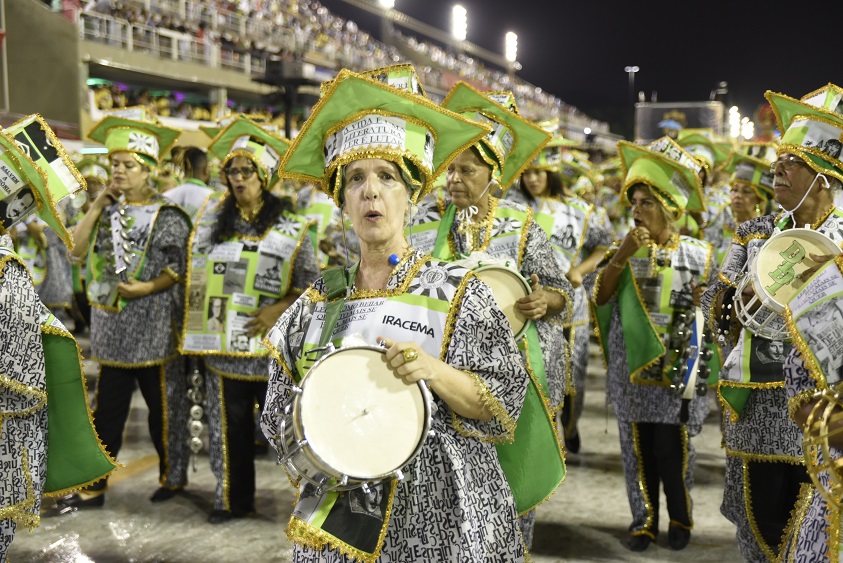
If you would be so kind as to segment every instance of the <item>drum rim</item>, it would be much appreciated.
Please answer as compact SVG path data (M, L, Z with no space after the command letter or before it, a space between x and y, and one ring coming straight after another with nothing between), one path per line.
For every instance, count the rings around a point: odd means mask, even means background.
M517 270L507 265L494 263L492 263L479 265L471 270L475 273L487 270L502 270L514 275L516 278L526 290L526 295L530 295L532 292L532 288L526 278ZM525 316L524 324L517 332L513 332L514 339L517 341L524 337L530 325L533 321Z
M831 251L832 246L838 253L842 249L828 236L816 230L802 227L796 227L789 229L783 230L772 235L767 239L758 251L749 269L751 276L750 282L755 292L762 304L775 314L782 315L786 307L787 303L781 304L774 298L770 297L759 280L758 263L758 258L767 246L777 239L786 237L799 239L804 238L815 242L819 245L828 245L826 249ZM760 286L760 290L756 286Z
M333 487L334 490L345 490L357 488L365 483L380 482L394 475L395 471L401 469L413 460L417 458L423 448L432 425L432 396L425 381L420 380L415 383L421 393L425 412L420 438L415 448L405 461L391 471L372 477L365 478L346 474L328 464L309 444L300 451L327 476L340 480L343 476L347 477L349 487ZM355 350L367 350L377 352L385 355L387 350L383 346L367 345L352 345L337 348L325 354L316 361L298 385L302 392L296 394L293 400L292 418L294 439L298 442L306 440L303 426L301 422L301 402L307 380L319 364L331 357L340 353Z

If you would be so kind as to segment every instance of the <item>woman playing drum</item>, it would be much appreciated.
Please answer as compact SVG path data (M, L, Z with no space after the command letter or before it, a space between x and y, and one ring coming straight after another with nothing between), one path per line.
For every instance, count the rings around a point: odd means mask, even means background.
M551 405L560 405L563 400L569 363L563 325L571 316L573 289L556 260L546 234L535 220L529 207L494 197L491 193L508 188L550 139L550 134L518 115L514 97L510 92L483 93L460 81L449 93L441 106L493 127L492 132L477 143L461 152L447 168L446 189L450 198L424 202L408 233L412 244L440 259L484 265L487 260L493 263L506 263L532 285L532 292L516 301L513 309L534 323L519 341L531 372ZM564 479L564 466L556 442L555 418L548 412L556 458L550 464L540 463L524 452L502 454L502 463L506 469L511 458L536 469L526 474L536 489L544 489L544 494L531 496L534 500L527 502L518 483L510 482L523 517L521 522L527 548L531 546L535 514L531 509L553 492ZM532 387L525 402L525 411L531 412L534 405ZM521 447L523 437L517 436L514 448ZM546 398L541 396L543 411ZM518 431L525 432L525 424Z
M676 332L680 320L697 306L705 284L715 272L711 244L673 232L675 222L688 208L700 210L702 204L701 189L696 171L683 165L692 158L669 138L663 137L645 148L621 141L618 145L625 171L624 198L631 203L635 224L619 246L611 249L609 262L598 273L586 277L586 287L592 289L603 346L608 362L607 393L618 419L623 463L628 495L633 518L626 544L632 551L643 551L656 537L659 530L659 485L663 484L670 520L668 542L673 549L683 549L689 541L692 524L690 489L693 485L694 451L689 438L700 432L709 407L704 398L697 397L690 401L687 423L680 423L681 398L671 387L674 379L672 369L679 359Z
M792 263L783 254L769 257L762 249L776 232L804 226L823 234L839 245L843 238L843 212L834 207L832 189L839 181L839 154L824 153L825 147L834 152L833 144L822 141L828 133L828 119L840 124L840 117L819 106L824 102L822 93L816 92L819 102L808 96L801 102L769 91L766 95L776 112L780 130L786 132L777 150L778 159L771 167L775 199L785 211L750 220L739 226L715 284L708 288L703 300L712 322L725 327L721 344L731 349L721 371L718 394L724 409L724 438L727 455L726 484L721 512L736 525L739 547L745 559L755 561L775 558L787 523L802 484L809 481L804 469L801 430L789 419L783 365L790 346L782 329L785 321L763 305L755 311L737 302L749 303L758 290L754 282L754 270L788 282L797 267L803 270L814 262L807 254L800 263ZM739 316L747 322L772 314L776 324L753 333L740 323ZM779 494L752 493L774 490ZM753 283L740 282L750 275ZM834 135L839 138L841 128L839 124ZM746 310L748 317L734 313ZM799 238L793 241L799 248Z
M410 387L423 379L433 393L431 432L418 455L403 468L404 480L390 479L344 493L318 490L310 484L300 488L297 505L286 532L295 545L294 561L442 561L522 561L524 556L514 501L497 457L494 443L512 439L529 380L507 323L487 287L465 268L435 260L411 248L403 235L411 203L431 189L430 179L444 170L454 153L486 134L488 129L436 106L427 99L343 70L327 89L282 162L283 175L317 183L343 208L360 240L362 260L348 271L338 271L345 280L338 293L347 299L329 336L334 345L361 342L386 345L385 362ZM265 340L273 357L267 403L261 423L272 443L279 439L278 411L292 398L293 388L306 376L325 325L327 292L336 290L326 273L285 312ZM344 409L342 397L325 397L337 409ZM380 439L377 434L371 437L374 456ZM339 516L347 506L348 518Z

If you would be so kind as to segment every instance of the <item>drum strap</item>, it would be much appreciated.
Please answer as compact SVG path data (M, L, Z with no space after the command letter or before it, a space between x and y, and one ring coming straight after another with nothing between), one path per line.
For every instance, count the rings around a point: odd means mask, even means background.
M327 293L327 299L325 320L319 342L319 348L324 347L330 340L338 320L339 315L350 294L353 283L359 268L359 262L348 269L342 268L334 268L325 270L322 274Z

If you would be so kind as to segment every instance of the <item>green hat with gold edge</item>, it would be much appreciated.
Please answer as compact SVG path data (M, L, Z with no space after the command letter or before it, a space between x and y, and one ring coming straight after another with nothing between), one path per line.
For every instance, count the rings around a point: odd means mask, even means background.
M701 182L698 173L700 166L692 156L686 152L673 140L665 136L643 147L626 141L618 141L618 150L622 163L624 174L624 180L621 192L621 203L630 205L629 191L637 184L642 183L650 186L655 196L677 220L686 211L705 211L705 206Z
M707 128L687 128L679 131L677 139L678 144L687 152L702 162L706 169L711 171L722 165L727 161L731 151L731 147L728 143L717 140L713 129Z
M595 187L598 181L588 154L588 153L578 150L572 149L563 150L561 157L562 161L559 174L563 184L573 187L583 177ZM577 189L582 189L582 184Z
M776 157L776 147L774 143L749 143L741 145L733 151L722 170L731 174L729 184L743 183L751 186L759 199L765 202L774 196L773 181L773 175L770 171L770 165Z
M86 183L70 160L60 142L47 124L32 114L15 125L26 123L25 127L16 130L6 129L0 131L0 204L0 219L3 229L8 229L34 212L54 231L69 249L73 249L74 243L72 236L67 230L57 204L65 198L86 189ZM21 200L27 194L31 194L35 205L23 210L16 216L9 217L8 208L10 204ZM40 128L44 125L50 133ZM40 144L46 138L46 144Z
M777 121L777 125L782 134L777 154L790 153L801 157L815 172L829 175L843 182L843 102L843 88L830 83L825 86L804 96L799 100L777 93L766 91L765 96L772 107Z
M98 159L90 158L84 158L74 163L81 176L86 179L93 178L107 184L110 179L110 170L108 166Z
M537 125L519 115L512 92L481 92L464 82L459 82L451 89L441 106L479 122L489 125L493 130L475 145L486 163L492 168L494 178L498 180L502 190L506 190L533 161L543 148L551 139L552 135Z
M157 168L162 158L176 142L182 131L162 125L145 107L138 106L105 112L109 114L93 126L87 137L95 141L102 143L107 147L109 155L119 152L128 152L133 154L144 164L152 168Z
M278 136L281 136L280 128L273 124L267 123L265 115L256 113L252 114L240 113L235 113L226 117L218 119L215 126L199 126L199 129L205 133L209 137L213 139L225 128L241 116L248 118L259 125L266 130Z
M439 106L429 99L347 70L343 69L329 85L283 159L280 174L284 177L315 183L340 206L341 202L342 167L358 159L379 158L393 162L398 166L413 192L412 198L415 203L433 189L433 180L443 173L453 159L488 133L490 128Z
M208 147L208 152L221 160L220 170L224 170L230 160L236 157L244 157L250 160L256 165L258 172L267 189L273 185L279 178L277 174L282 158L290 146L290 142L268 131L264 127L243 115L239 115L213 139Z
M428 97L413 65L407 63L404 63L358 72L358 75L366 77L389 86L421 96ZM332 84L334 80L326 80L320 86L320 96L324 96Z
M578 142L565 138L560 135L556 135L541 149L538 155L530 164L528 168L548 171L553 172L558 172L562 163L564 148L579 146Z

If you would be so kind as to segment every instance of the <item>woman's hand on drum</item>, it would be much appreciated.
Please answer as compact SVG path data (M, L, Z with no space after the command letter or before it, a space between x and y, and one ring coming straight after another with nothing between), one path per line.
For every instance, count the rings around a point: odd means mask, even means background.
M389 366L398 377L406 384L410 385L422 380L433 381L436 377L435 363L440 361L425 352L414 342L410 341L396 342L384 337L379 337L378 342L387 348L386 359Z
M548 307L548 297L536 274L532 274L530 278L530 283L532 290L530 294L517 300L515 304L519 312L529 319L534 320L541 319L547 313Z
M692 302L695 307L699 307L701 302L701 297L705 292L708 286L708 284L704 282L696 284L692 281L690 284L692 291Z
M817 264L807 269L799 275L801 281L805 282L829 261L835 259L839 254L835 254L817 255L810 252L809 256L811 260Z

